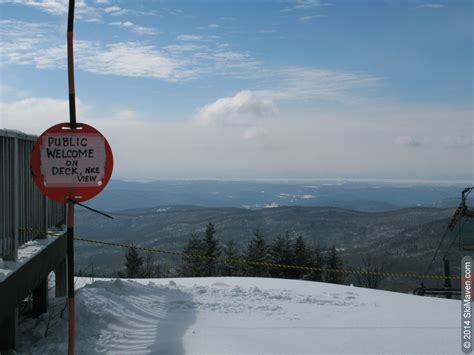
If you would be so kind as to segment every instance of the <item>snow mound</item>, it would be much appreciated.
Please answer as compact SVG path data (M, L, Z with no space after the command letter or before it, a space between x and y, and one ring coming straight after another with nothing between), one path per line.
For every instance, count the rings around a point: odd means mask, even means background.
M77 278L80 289L76 291L77 354L117 353L124 354L246 354L389 353L458 353L460 334L460 301L435 299L338 285L291 280L235 277L237 278L202 278L135 280L96 280ZM22 325L20 352L43 354L48 353L67 353L67 311L62 319L60 315L66 299L56 299L49 313L35 320L29 320ZM49 336L43 338L47 327Z

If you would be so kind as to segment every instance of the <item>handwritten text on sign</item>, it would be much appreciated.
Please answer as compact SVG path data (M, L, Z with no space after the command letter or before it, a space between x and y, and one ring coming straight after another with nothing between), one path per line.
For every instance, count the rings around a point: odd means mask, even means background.
M88 133L80 134L57 134L51 133L44 135L40 153L41 155L41 172L44 178L44 182L45 186L56 187L63 187L98 186L102 185L102 180L104 176L104 171L106 155L104 141L103 137L99 134Z

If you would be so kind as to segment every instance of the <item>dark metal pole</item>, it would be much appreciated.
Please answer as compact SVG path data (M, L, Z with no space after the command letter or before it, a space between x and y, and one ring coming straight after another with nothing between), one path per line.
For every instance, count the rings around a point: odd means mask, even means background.
M75 306L74 275L74 247L73 243L74 233L74 204L69 200L68 205L67 232L67 249L68 271L68 355L74 355L75 351ZM76 126L75 88L74 81L73 37L74 12L75 6L75 0L69 0L67 35L67 51L68 73L69 99L70 123L70 128L75 130Z
M72 202L68 202L67 234L67 241L68 283L68 323L69 327L68 332L68 355L74 355L75 349L75 305L74 274L74 248L73 244L74 232L74 205Z
M450 272L449 261L446 257L443 257L444 269L444 277L445 275L444 287L446 290L446 298L450 299L451 297L451 292L449 291L447 291L451 289L451 285Z
M74 12L75 0L69 0L69 8L67 22L67 68L69 87L69 120L71 129L76 129L76 95L74 87L74 51L73 42L74 20Z
M75 0L69 0L68 20L67 33L67 50L68 72L69 96L70 124L70 128L75 130L76 126L76 117L75 96L74 73L73 43L74 12L75 6Z

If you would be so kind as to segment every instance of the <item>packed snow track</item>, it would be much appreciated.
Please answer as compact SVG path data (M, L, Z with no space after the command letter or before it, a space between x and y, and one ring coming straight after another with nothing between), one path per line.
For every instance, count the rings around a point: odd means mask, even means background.
M77 354L96 354L100 353L121 354L284 354L353 353L393 353L416 354L460 353L460 301L438 299L322 283L278 279L227 277L223 278L203 278L136 280L77 279L76 305L77 321ZM22 323L19 352L41 354L63 354L67 352L67 313L64 309L65 299L53 299L49 313Z

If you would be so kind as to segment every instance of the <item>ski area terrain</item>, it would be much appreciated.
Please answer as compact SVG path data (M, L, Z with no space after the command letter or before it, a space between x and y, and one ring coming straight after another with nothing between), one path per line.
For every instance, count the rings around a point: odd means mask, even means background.
M324 283L281 279L222 277L209 278L140 279L134 280L76 278L77 354L199 354L306 354L337 353L460 354L460 301L448 300ZM53 299L50 311L39 318L26 320L21 325L19 353L48 354L63 354L67 352L67 311L63 311L66 299Z

